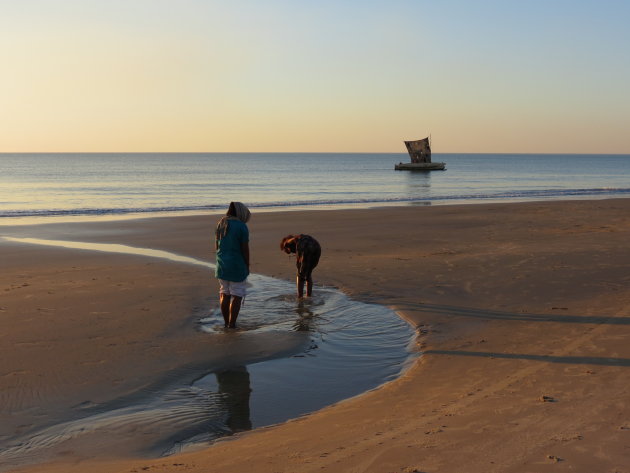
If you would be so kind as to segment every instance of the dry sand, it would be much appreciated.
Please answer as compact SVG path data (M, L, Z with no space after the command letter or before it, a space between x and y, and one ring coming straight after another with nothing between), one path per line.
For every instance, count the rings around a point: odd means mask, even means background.
M358 300L389 305L418 329L421 357L401 378L374 391L294 421L238 435L201 451L156 459L93 459L84 452L69 450L56 462L25 467L19 471L90 472L190 471L195 472L441 472L630 472L630 199L593 201L392 208L361 210L255 213L250 223L253 272L293 279L294 265L278 249L279 238L288 233L309 233L317 237L325 250L315 274L316 283L337 286ZM205 362L208 346L194 328L195 320L216 303L216 282L201 268L149 261L145 258L1 243L2 261L0 316L0 392L2 421L26 426L29 419L11 419L11 407L32 406L33 415L50 400L70 409L83 399L99 400L99 393L124 394L169 373ZM3 235L115 243L164 249L209 260L212 228L216 217L205 216L24 227L0 227ZM227 357L274 356L269 344L251 347L246 344Z

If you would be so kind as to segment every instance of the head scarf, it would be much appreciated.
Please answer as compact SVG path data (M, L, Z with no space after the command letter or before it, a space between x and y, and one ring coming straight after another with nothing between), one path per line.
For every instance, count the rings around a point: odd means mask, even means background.
M251 214L248 208L242 202L231 202L226 216L222 217L218 223L215 233L216 239L219 240L223 238L227 233L229 225L229 220L239 220L246 224L249 221Z
M235 214L235 217L245 223L249 221L251 214L249 210L243 203L239 202L231 202L230 206L233 206Z

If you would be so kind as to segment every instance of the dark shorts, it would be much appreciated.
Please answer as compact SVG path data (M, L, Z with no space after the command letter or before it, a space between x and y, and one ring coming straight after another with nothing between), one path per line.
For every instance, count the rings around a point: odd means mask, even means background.
M310 279L313 270L317 265L319 261L321 254L321 248L313 248L309 251L304 253L301 259L298 259L297 266L298 276L303 279Z

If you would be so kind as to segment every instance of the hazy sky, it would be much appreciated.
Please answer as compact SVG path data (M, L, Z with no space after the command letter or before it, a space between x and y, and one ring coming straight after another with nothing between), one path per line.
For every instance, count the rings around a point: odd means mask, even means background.
M630 153L630 0L494 0L381 0L0 0L0 152L45 151L308 151L405 152L402 140L432 135L434 152L557 152Z

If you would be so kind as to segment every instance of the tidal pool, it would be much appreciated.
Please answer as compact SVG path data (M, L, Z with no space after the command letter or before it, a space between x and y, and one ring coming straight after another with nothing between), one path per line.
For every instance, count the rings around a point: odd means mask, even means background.
M229 367L218 372L198 370L184 374L154 388L102 404L78 406L71 419L34 429L22 438L0 439L0 471L16 465L46 460L62 449L72 448L86 456L114 456L118 455L159 456L205 446L221 437L295 418L373 389L397 377L416 354L413 350L415 331L389 308L353 300L335 288L317 287L312 298L298 300L294 294L294 283L253 273L248 279L249 287L237 332L225 332L219 310L198 321L198 329L213 336L231 336L299 332L304 335L304 345L291 356ZM212 263L163 251L123 245L6 237L9 241L87 250L133 254L214 268Z

